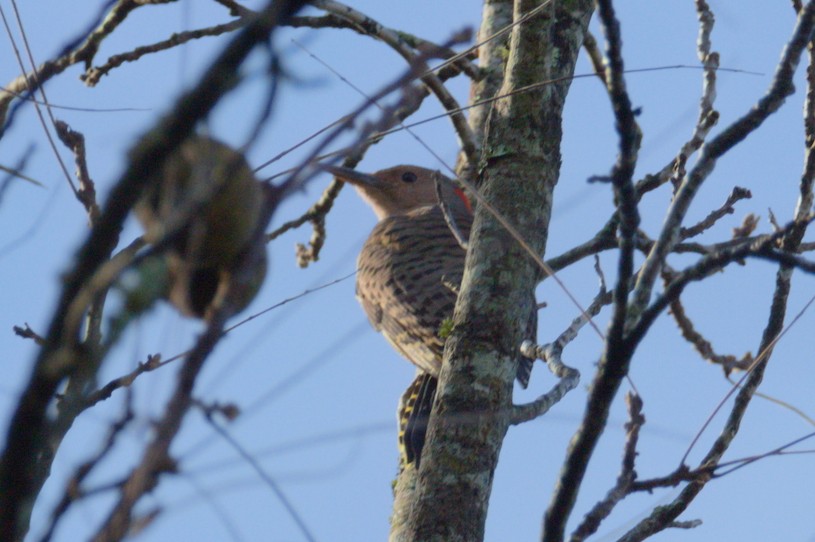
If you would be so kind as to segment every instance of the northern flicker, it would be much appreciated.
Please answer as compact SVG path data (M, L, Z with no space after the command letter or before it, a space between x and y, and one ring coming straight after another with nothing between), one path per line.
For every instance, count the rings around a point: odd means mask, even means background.
M184 142L166 161L160 173L161 178L151 182L151 188L134 207L135 214L145 229L145 239L152 243L163 241L164 236L170 235L164 258L168 274L167 299L184 315L207 319L211 311L228 301L233 311L238 312L247 306L258 291L266 274L267 259L261 224L270 190L257 180L242 154L209 137L193 136Z
M373 327L382 333L394 348L418 368L417 375L401 398L398 414L400 445L403 463L419 462L427 422L433 402L442 360L445 339L440 334L442 325L452 317L463 272L466 253L453 234L438 202L434 172L420 167L403 165L383 170L370 175L346 168L331 166L324 167L339 179L352 184L364 200L370 204L379 220L365 243L359 256L356 289L357 296ZM463 191L448 178L438 174L442 195L460 233L468 239L473 217L469 201ZM533 360L521 358L516 377L524 388L528 382ZM535 334L536 314L532 315L527 333Z

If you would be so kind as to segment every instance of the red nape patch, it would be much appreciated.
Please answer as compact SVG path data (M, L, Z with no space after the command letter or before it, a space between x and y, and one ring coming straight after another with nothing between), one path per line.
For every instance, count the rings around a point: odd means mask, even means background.
M461 188L455 186L454 191L455 193L463 202L468 211L472 214L473 210L471 203L469 199Z

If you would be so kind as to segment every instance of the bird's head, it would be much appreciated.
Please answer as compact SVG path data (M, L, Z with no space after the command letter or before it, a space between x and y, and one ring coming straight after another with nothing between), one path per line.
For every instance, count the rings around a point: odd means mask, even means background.
M449 178L439 173L419 166L401 165L368 174L344 167L323 165L323 169L331 173L339 180L353 184L362 197L369 203L380 220L387 217L406 214L416 209L438 204L436 185L436 176L438 176L444 200L454 211L472 213L469 200L462 190Z

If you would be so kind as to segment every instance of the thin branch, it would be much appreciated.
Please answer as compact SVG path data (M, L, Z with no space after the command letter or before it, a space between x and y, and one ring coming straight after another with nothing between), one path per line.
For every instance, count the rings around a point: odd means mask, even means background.
M641 132L637 124L625 83L620 28L611 2L606 0L598 0L597 4L599 17L607 38L606 54L607 54L605 77L609 96L611 100L619 136L619 154L610 176L614 188L619 230L619 247L617 287L615 289L615 308L607 337L610 342L620 341L628 314L628 296L630 280L633 273L634 237L639 226L640 220L636 196L632 180L642 136Z
M58 136L63 143L71 150L74 155L76 170L76 175L79 182L79 186L76 195L85 208L88 215L90 224L93 225L97 222L100 214L100 210L96 198L95 184L90 177L87 165L84 135L71 129L68 124L62 121L56 121L55 128Z
M179 358L180 357L174 357L162 362L161 355L148 355L145 362L139 362L136 369L125 375L113 379L97 390L89 394L84 400L83 411L106 399L110 398L115 390L123 388L129 388L132 384L141 374L155 370Z
M815 437L815 432L811 432L805 435L767 452L749 457L721 463L717 464L717 469L726 469L716 473L715 477L722 477L767 457L778 456L784 455L785 450L804 441ZM808 453L807 450L801 453Z
M725 374L729 374L734 370L746 370L753 363L754 359L750 352L746 353L740 360L733 355L722 355L715 352L713 346L702 334L698 332L690 319L685 313L681 298L677 297L670 305L670 312L677 324L684 338L695 348L702 358L711 362L722 366ZM673 273L665 277L666 283L671 281L671 277L675 275Z
M378 38L391 47L413 66L420 55L415 54L399 35L380 24L373 19L350 7L333 0L311 0L311 4L326 11L348 19L357 24L367 33ZM458 111L460 107L455 98L451 95L437 75L430 70L426 70L419 78L431 89L445 109L452 112L451 119L461 142L462 151L474 162L477 156L478 147L465 117Z
M591 32L587 32L584 38L583 47L587 54L597 77L602 82L604 87L609 87L606 78L606 64L595 37Z
M539 346L526 339L522 344L519 351L526 357L532 359L540 359L546 362L547 366L552 374L560 379L550 391L540 396L530 403L513 406L509 422L512 425L517 425L536 419L549 411L552 407L563 399L567 393L578 386L580 378L579 371L562 363L561 352L557 351L555 344Z
M45 136L63 175L66 179L75 196L79 199L79 195L65 164L58 150L39 103L34 102L35 111L44 131ZM27 90L32 94L38 91L52 126L56 126L56 120L51 109L43 85L37 81L37 74L33 71L32 76L34 83L25 82ZM22 37L29 63L32 67L36 65L20 15L16 2L12 0L12 5L20 33ZM24 73L26 68L16 44L12 43L20 71ZM1 16L8 36L12 35L4 10L0 7L0 18Z
M210 425L241 457L259 476L283 505L286 511L295 523L300 531L304 538L310 542L315 542L316 538L304 519L296 509L290 500L282 490L280 486L274 479L246 449L224 428L213 419L211 411L205 410L205 418Z
M410 47L422 53L429 54L434 58L445 59L445 63L432 69L444 80L462 73L477 81L481 76L480 68L471 62L476 56L476 46L469 48L463 53L457 53L449 47L442 46L415 35L391 28L383 27L389 32L398 36ZM365 36L372 36L368 29L361 26L355 21L334 13L318 17L304 16L293 17L288 25L295 28L305 27L314 29L327 28L349 29Z
M45 339L40 335L35 332L26 322L22 328L18 326L13 326L13 330L15 334L21 337L26 339L30 339L34 340L35 344L41 346L45 343Z
M735 213L734 204L743 199L748 199L752 197L752 193L747 189L735 186L726 201L720 208L713 211L701 221L692 227L686 228L680 228L679 238L683 240L697 236L714 226L718 220L727 215Z
M793 222L779 232L763 236L752 243L738 246L728 250L723 250L705 257L695 264L678 273L675 278L666 287L664 292L643 312L639 322L628 334L628 338L633 341L638 342L656 318L684 289L689 283L701 280L730 264L750 257L764 259L792 266L811 274L815 274L815 262L788 253L775 250L771 248L799 223Z
M145 4L136 0L118 0L111 8L109 3L104 5L96 19L88 30L81 33L65 51L58 58L44 62L34 71L18 77L8 84L0 92L0 126L5 126L8 109L13 99L19 96L27 96L48 80L76 63L84 62L88 66L93 59L102 41L114 31L127 17L131 12Z
M66 326L65 315L86 281L109 257L117 243L122 224L150 178L154 177L166 157L191 133L196 122L207 115L217 102L232 86L236 72L257 43L264 42L279 17L284 17L299 6L296 2L272 2L265 11L233 39L204 75L198 85L182 97L169 115L159 121L156 127L144 138L132 153L127 169L112 190L98 223L80 249L71 272L63 279L63 289L53 314L44 345L40 351L29 381L24 387L10 423L0 464L0 539L19 538L26 530L25 511L31 508L38 457L46 441L51 422L46 412L55 392L64 379L75 371L82 357L77 350L77 329ZM0 115L5 108L0 100ZM43 82L42 74L38 73L38 81Z
M558 482L543 520L543 542L558 542L562 540L590 459L606 424L611 403L623 379L627 376L633 348L625 338L625 330L630 318L630 312L640 310L636 305L629 305L629 294L634 274L633 260L635 249L635 239L640 222L637 194L632 180L642 136L625 85L620 28L610 0L596 0L598 15L607 40L605 78L616 121L616 126L619 138L619 153L610 176L614 191L619 239L619 250L616 285L614 289L614 308L605 338L605 348L593 382L585 415L569 446L568 454L558 478Z
M673 163L672 179L676 186L686 174L685 166L692 155L698 151L705 141L710 131L718 122L719 114L713 107L716 96L717 71L719 67L719 53L711 51L711 36L715 20L714 16L705 0L696 0L696 7L699 24L699 33L697 41L697 55L704 68L702 94L700 100L699 114L691 137L681 148Z
M562 361L562 353L566 346L576 338L579 332L588 321L588 317L594 317L599 313L603 306L610 304L613 298L612 293L606 290L605 280L599 267L599 261L595 260L596 269L600 278L600 291L587 309L586 314L582 314L573 320L571 324L553 343L541 346L535 345L530 341L525 341L521 346L521 353L531 359L540 359L546 362L549 369L554 375L561 379L552 390L528 404L514 406L510 423L516 425L534 419L543 415L567 393L579 384L580 374L577 370L567 366Z
M435 185L437 200L443 213L444 219L451 233L452 233L460 247L466 252L468 249L468 242L459 229L451 210L448 202L444 199L442 188L442 175L437 171L433 171L433 178Z
M581 523L575 530L570 538L570 542L580 542L596 532L602 521L609 516L616 505L631 492L631 488L637 476L635 469L635 461L637 454L637 444L640 431L645 422L645 418L642 412L643 401L637 394L629 392L626 396L629 420L625 425L626 435L622 465L615 486L607 493L606 497L594 505L586 515Z
M170 38L152 44L138 47L131 51L111 56L101 65L92 67L88 66L86 70L79 78L90 87L95 87L103 76L107 75L114 69L128 62L134 62L147 55L168 50L186 43L190 41L207 37L217 36L232 32L245 26L248 22L249 18L241 18L234 21L202 29L175 33Z
M802 52L810 40L815 26L815 3L809 1L800 14L796 26L777 67L775 76L769 89L747 113L729 126L703 147L698 160L693 169L684 177L668 211L660 236L642 267L634 293L632 304L637 307L645 307L651 295L655 280L666 257L678 240L679 228L699 188L712 172L719 158L761 126L765 120L779 109L784 102L794 91L792 78L799 63Z
M125 408L120 418L109 428L107 437L103 445L94 456L77 467L68 483L60 501L53 510L47 531L40 540L44 542L51 540L58 523L70 506L87 495L86 491L82 487L83 483L93 470L111 452L118 437L134 417L132 410L132 395L128 394L125 401Z

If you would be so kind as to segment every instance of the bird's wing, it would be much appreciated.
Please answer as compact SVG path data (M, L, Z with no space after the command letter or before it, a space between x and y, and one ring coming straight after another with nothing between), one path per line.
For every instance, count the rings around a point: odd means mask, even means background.
M408 215L386 218L377 225L363 248L358 262L357 295L371 322L404 357L433 376L437 376L440 369L444 340L438 334L444 320L452 317L459 286L463 272L465 253L450 232L439 209L429 207ZM472 220L468 217L457 218L459 229L467 235Z

